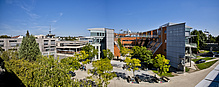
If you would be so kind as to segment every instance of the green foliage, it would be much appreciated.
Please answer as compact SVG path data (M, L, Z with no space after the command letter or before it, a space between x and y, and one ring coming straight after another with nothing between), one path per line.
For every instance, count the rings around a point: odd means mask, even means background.
M132 50L124 47L123 46L120 50L121 55L124 56L127 54L131 54L132 52Z
M110 59L110 60L113 59L114 56L112 52L108 49L107 50L103 50L104 57Z
M5 35L1 35L0 38L12 38L9 36Z
M148 48L141 46L142 47L136 46L135 45L132 49L133 51L132 55L141 59L142 62L146 62L148 64L152 63L150 64L154 63L152 61L152 56L153 56L151 51L149 50L146 49Z
M140 60L135 58L131 59L127 57L124 62L127 64L129 72L132 68L133 72L133 75L135 75L134 72L140 68L137 67L141 66L140 62L142 62Z
M72 86L76 87L80 85L81 83L71 80L70 79L70 75L66 73L73 69L70 67L77 66L75 65L77 62L76 63L72 62L71 58L69 58L66 60L61 62L57 61L60 59L55 59L51 56L47 57L46 56L37 58L36 61L29 61L23 58L21 59L13 56L7 61L3 61L5 62L5 66L7 70L7 71L15 73L25 86L44 87L57 87L62 86L66 87L69 86L73 87ZM71 62L71 65L68 65L68 63L70 64ZM15 55L14 53L13 55Z
M121 51L122 47L123 49L123 44L122 46L121 42L119 37L118 40L117 40Z
M219 60L214 60L216 61L205 62L207 63L201 63L196 65L200 70L205 69L211 66L216 62Z
M21 45L19 48L18 54L19 52L19 58L23 58L30 61L35 61L36 59L36 58L40 57L41 53L38 45L36 42L35 37L33 35L29 35L29 32L27 31L26 37L23 38Z
M215 40L217 41L215 42L219 44L219 35L218 35Z
M82 50L86 52L86 54L90 55L87 57L90 58L90 59L96 57L94 56L98 55L98 51L99 50L95 49L95 47L89 44L86 44L83 48L82 46Z
M132 55L133 56L140 57L141 53L142 55L141 48L142 47L136 46L132 47L133 52Z
M94 68L92 70L88 70L89 75L91 72L92 76L90 76L87 78L94 80L96 83L97 81L98 87L100 86L100 87L104 85L106 87L110 82L108 81L112 79L117 76L116 75L116 74L112 72L113 68L113 66L111 64L109 59L108 58L102 59L101 59L93 62L92 65ZM97 73L97 75L94 74Z
M169 69L170 65L168 65L170 61L171 60L165 59L165 56L160 54L156 54L158 55L153 59L153 63L154 67L155 67L159 68L159 72L161 75L167 73L168 70L169 72Z

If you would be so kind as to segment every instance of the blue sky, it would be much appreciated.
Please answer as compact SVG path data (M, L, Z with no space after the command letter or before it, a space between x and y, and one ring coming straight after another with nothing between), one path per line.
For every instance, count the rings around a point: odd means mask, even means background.
M115 29L115 32L119 32L120 29L126 30L129 29L136 32L139 31L145 31L155 29L161 25L170 22L177 23L186 22L187 25L192 27L195 29L202 30L206 29L215 36L219 35L219 0L0 0L0 35L6 34L7 35L25 35L26 31L29 30L31 34L35 35L44 34L48 34L49 28L51 24L52 28L52 33L58 36L78 36L80 35L89 36L89 31L86 29L91 28L102 27Z

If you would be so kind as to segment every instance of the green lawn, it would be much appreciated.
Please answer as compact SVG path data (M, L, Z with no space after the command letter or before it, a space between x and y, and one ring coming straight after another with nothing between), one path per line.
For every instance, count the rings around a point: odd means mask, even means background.
M162 75L158 74L158 71L154 70L152 70L152 71L161 77L162 76L172 77L175 76L171 74L171 71L170 73L166 73Z
M195 62L201 59L203 59L207 61L207 60L216 59L211 57L210 57L207 57L198 59L193 59L191 60Z
M201 57L203 56L197 56L197 58Z
M214 64L214 63L218 61L219 60L215 60L215 61L208 62L195 65L200 69L200 70L205 69L209 67Z
M186 71L187 73L190 69L186 67Z
M205 50L203 51L199 52L201 53L208 53L210 51Z

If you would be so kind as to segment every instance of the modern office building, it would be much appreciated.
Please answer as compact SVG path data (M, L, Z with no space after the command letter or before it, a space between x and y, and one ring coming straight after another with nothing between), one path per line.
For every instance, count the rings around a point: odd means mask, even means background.
M57 47L56 45L57 51L57 58L58 56L61 60L62 59L66 57L70 57L74 56L74 54L78 53L83 49L81 48L90 42L88 41L57 41L56 44L57 42ZM90 44L96 48L94 49L98 49L98 54L99 55L95 56L94 60L96 60L100 59L100 44Z
M36 41L39 45L39 48L43 56L44 55L51 55L55 57L56 57L56 41L59 39L54 37L56 36L52 34L48 34L46 35L35 35Z
M144 46L148 49L152 51L154 58L156 55L157 54L161 54L166 56L166 58L170 60L170 65L175 68L182 70L184 70L184 66L183 66L185 62L191 61L191 57L192 55L193 57L192 49L197 48L196 44L192 43L189 42L189 40L192 36L190 35L190 31L192 28L193 27L186 26L185 23L168 23L161 26L157 29L152 30L144 32L133 33L128 35L127 33L126 35L120 34L115 34L116 38L115 39L115 43L119 43L117 41L118 38L120 38L120 41L124 47L131 48L134 46ZM114 44L116 45L115 50L117 46L118 49L119 48L118 45ZM116 54L120 54L118 53L113 53ZM118 52L120 51L116 51L114 52ZM186 56L190 56L190 57L186 57ZM117 56L119 55L114 55Z
M90 32L90 37L94 38L93 39L93 42L91 43L97 43L101 44L101 53L103 49L109 49L114 55L114 29L102 28L92 28L87 30L91 31ZM104 55L102 54L101 54L102 56Z

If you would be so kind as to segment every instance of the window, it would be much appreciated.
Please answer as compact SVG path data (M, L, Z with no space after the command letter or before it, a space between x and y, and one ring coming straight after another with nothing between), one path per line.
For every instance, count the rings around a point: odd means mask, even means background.
M97 35L98 36L100 36L98 32Z
M163 32L166 33L166 30ZM172 32L173 31L169 32L172 33Z
M55 45L55 40L51 40L51 45Z
M0 40L0 42L4 42L4 40Z
M17 40L9 40L9 42L17 42Z
M0 44L0 47L4 47L4 44Z
M95 32L91 32L91 36L97 36L97 33Z
M12 48L13 47L19 46L15 43L12 43L10 44Z

